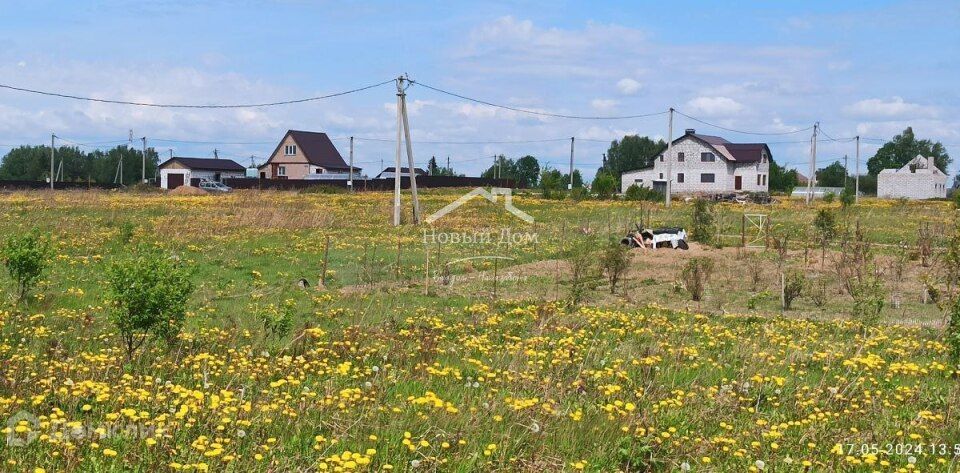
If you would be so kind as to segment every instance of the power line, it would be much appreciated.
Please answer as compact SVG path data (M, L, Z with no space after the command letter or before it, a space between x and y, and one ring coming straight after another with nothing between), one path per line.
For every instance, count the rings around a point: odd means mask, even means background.
M678 114L687 118L706 125L727 131L743 134L751 135L772 136L777 136L793 134L813 129L813 126L786 132L755 132L739 130L726 127L705 121L695 117L686 114L678 110L673 110Z
M613 120L643 118L666 114L667 111L658 112L634 115L614 116L587 116L560 114L508 106L466 96L438 88L415 80L410 80L411 84L418 85L437 92L465 100L489 106L527 114L558 118L588 120Z
M3 84L0 84L0 88L41 95L85 101L104 103L163 108L215 109L252 108L294 104L315 101L359 92L394 82L394 78L386 81L340 92L319 96L282 101L250 104L220 104L206 105L184 104L164 104L137 102L108 99L103 99L53 92L30 89Z

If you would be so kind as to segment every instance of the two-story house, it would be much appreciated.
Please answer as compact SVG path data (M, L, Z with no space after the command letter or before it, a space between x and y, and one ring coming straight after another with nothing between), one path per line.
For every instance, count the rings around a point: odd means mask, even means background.
M349 167L326 133L293 130L289 130L266 162L259 167L260 178L269 179L307 179L325 177L334 177L346 179L349 172ZM354 175L359 172L360 168L354 167ZM336 176L325 176L332 174Z
M693 129L687 129L683 135L672 142L671 155L666 156L666 150L655 158L652 166L623 173L621 177L621 193L630 186L634 184L665 192L668 173L672 173L672 192L680 194L721 193L745 191L766 192L769 188L769 163L772 155L768 146L763 143L732 143L721 137L699 134Z

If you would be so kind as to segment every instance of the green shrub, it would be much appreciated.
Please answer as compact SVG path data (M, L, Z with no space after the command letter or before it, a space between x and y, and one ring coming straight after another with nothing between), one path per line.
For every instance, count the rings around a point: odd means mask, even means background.
M570 266L570 289L569 299L572 305L578 305L583 299L586 294L592 273L595 267L596 255L591 242L573 242L572 246L566 251L566 258Z
M583 187L575 187L569 194L570 198L575 201L580 201L588 199L590 196L589 190Z
M50 253L49 238L41 238L36 231L22 235L13 235L6 240L2 253L2 259L9 275L16 284L16 299L18 303L23 301L39 280L47 266L47 260Z
M840 199L841 207L845 209L854 204L856 197L854 189L850 187L845 187L841 193L839 199Z
M790 271L784 276L783 293L783 306L784 310L790 310L792 306L793 301L802 294L806 286L806 279L804 274L799 271Z
M692 221L690 236L691 240L709 245L714 233L714 220L710 205L708 201L702 198L697 198L694 202L693 206Z
M591 184L591 192L599 199L610 199L616 193L617 185L616 179L608 173L602 172L597 174Z
M875 325L879 321L881 312L885 304L885 293L882 280L877 275L872 275L862 282L858 282L853 285L851 294L853 298L854 302L852 313L853 319L861 323L864 328Z
M683 268L681 274L681 279L692 300L697 302L701 301L705 293L707 284L712 274L714 267L713 261L707 258L702 258L696 257L690 259Z
M288 334L293 325L293 321L295 302L291 299L287 299L281 304L274 304L263 307L256 310L257 317L261 322L268 333L278 337L282 337Z
M624 193L624 200L631 201L643 201L660 202L664 200L664 195L649 187L642 187L636 184L633 184L628 187Z
M950 358L955 367L954 369L960 371L960 357L960 298L957 298L952 307L950 313L950 317L947 329L947 344L949 348Z
M826 203L832 203L835 199L836 195L832 192L825 192L823 196L823 201Z
M194 289L191 279L192 272L178 260L163 252L152 248L136 249L132 255L113 262L107 270L111 321L121 333L128 361L151 335L170 341L176 338L183 325L187 302Z
M628 268L629 264L629 248L618 241L611 241L604 250L600 260L601 266L609 281L611 294L615 293L616 286L619 281Z

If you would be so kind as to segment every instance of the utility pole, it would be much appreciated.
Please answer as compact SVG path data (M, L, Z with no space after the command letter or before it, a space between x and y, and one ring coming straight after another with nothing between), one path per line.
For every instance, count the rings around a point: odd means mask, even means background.
M816 122L814 126L813 133L811 139L810 159L808 180L806 202L809 206L812 198L813 188L813 183L815 179L816 167L816 150L819 122Z
M571 191L573 190L574 165L574 153L575 137L571 137L570 158L569 168L570 178L569 176L568 190Z
M394 179L394 203L393 222L394 226L399 226L401 222L401 198L400 194L401 186L401 182L400 178L401 172L401 153L402 127L402 111L400 78L396 80L397 90L397 126L396 145Z
M668 135L666 155L667 169L665 192L665 206L670 208L672 196L672 152L673 120L674 108L670 107L668 115Z
M406 149L408 160L410 184L413 203L413 218L414 224L420 224L420 210L416 180L416 176L412 145L406 102L406 97L405 90L409 86L409 80L401 76L398 80L398 90L400 94L400 100L402 107L402 119L406 142ZM405 80L408 84L407 86L402 86Z
M55 149L55 134L51 134L51 142L50 179L50 189L54 191L54 183Z
M446 165L448 172L450 172L452 175L452 171L450 168L450 158L448 154L446 162L447 164L447 167Z
M147 147L146 146L146 137L142 137L142 174L141 172L142 178L142 182L145 183L147 182L145 175L145 167Z
M213 151L214 157L214 159L219 159L218 153L218 149L216 147Z
M844 178L844 183L843 187L846 188L847 183L848 169L848 157L846 153L844 156L844 169L845 173Z
M856 138L856 156L855 163L856 167L855 184L855 204L859 204L859 173L860 151L860 137L859 134Z
M348 185L351 191L353 191L353 169L354 147L354 138L352 135L350 138L349 168L349 172Z

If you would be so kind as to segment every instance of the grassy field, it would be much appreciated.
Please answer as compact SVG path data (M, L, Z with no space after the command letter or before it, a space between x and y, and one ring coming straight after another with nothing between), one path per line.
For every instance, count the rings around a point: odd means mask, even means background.
M766 206L717 205L720 245L739 245L742 213L769 215L775 235L790 235L785 261L773 249L695 247L688 252L635 250L622 286L613 295L594 266L580 305L570 304L571 246L601 247L641 221L649 225L690 225L690 205L680 203L669 209L647 203L552 200L520 195L513 202L536 219L529 225L481 198L440 219L434 227L390 226L391 194L352 195L239 192L224 196L174 196L79 191L0 194L0 237L36 230L51 236L55 250L41 284L25 305L5 296L0 314L0 419L29 412L6 427L8 439L23 440L36 428L41 435L23 446L3 444L0 453L4 471L337 471L370 470L435 471L611 471L688 470L694 471L951 470L960 451L959 390L942 341L942 310L920 295L944 274L935 257L925 266L917 254L918 227L932 228L934 254L953 230L954 209L946 202L909 203L868 199L852 210L821 202L811 209L793 201ZM162 248L193 267L195 287L184 329L174 342L151 342L129 362L107 315L105 268L115 260L143 245ZM887 302L879 325L866 331L848 317L853 303L835 266L843 249L834 242L822 257L809 232L816 209L829 207L843 225L860 223L882 269ZM683 265L692 257L710 258L717 265L703 301L692 302L678 280ZM810 288L788 312L780 309L778 263L803 272L822 293L818 301ZM294 329L281 337L263 329L262 314L292 312ZM422 196L425 215L438 210L461 194L436 190ZM514 238L499 240L506 228Z

